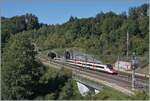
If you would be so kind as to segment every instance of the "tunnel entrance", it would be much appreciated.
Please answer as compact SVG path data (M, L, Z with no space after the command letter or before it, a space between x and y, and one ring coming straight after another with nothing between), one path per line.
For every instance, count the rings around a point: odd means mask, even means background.
M65 59L70 59L71 57L71 55L69 51L65 51L64 56Z
M50 59L54 59L56 57L56 53L52 52L50 52L49 51L48 56Z

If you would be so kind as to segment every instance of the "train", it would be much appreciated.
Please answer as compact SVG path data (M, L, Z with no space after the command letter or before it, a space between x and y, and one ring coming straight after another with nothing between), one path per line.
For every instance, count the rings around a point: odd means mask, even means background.
M117 70L115 70L113 66L110 64L103 64L91 62L87 62L79 60L69 59L65 60L67 61L67 63L74 65L80 66L81 67L90 69L98 71L105 72L111 74L117 74Z
M110 64L104 64L93 62L86 61L78 59L71 59L70 57L70 53L69 52L65 52L64 59L65 57L66 61L68 64L74 65L85 68L91 69L97 71L105 72L111 74L118 74L116 69L114 69L114 67ZM55 58L57 57L55 56L56 57L51 57L53 56L48 54L48 57L52 56L50 57L57 61L62 61L60 60L64 58Z

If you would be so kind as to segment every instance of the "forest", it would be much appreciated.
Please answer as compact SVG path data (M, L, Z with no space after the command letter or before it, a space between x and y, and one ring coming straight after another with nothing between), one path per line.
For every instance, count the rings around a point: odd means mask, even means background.
M91 97L84 98L80 95L78 91L74 81L70 78L71 72L64 69L61 71L50 69L50 70L39 61L35 57L37 53L34 49L35 48L33 44L34 43L38 46L41 51L50 49L61 48L71 48L75 47L79 49L82 49L90 53L103 56L110 55L114 55L125 56L127 51L126 38L126 33L129 32L129 56L134 52L140 56L148 56L149 36L149 14L148 10L149 6L148 4L144 4L137 7L131 7L128 12L122 12L121 14L117 14L111 11L105 13L100 11L95 17L83 18L79 18L71 16L68 21L62 24L49 24L39 23L38 17L33 14L28 13L24 15L11 17L12 18L1 17L1 54L2 52L1 77L2 86L1 89L2 99L39 99L86 99ZM143 97L141 93L142 98L147 99L147 95ZM98 99L98 98L102 99L102 95L99 97L94 97Z

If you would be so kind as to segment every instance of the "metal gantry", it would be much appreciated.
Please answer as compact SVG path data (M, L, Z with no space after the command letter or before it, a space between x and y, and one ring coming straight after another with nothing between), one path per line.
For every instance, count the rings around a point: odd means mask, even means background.
M135 90L135 70L138 66L138 62L136 57L135 52L133 52L132 59L132 90Z

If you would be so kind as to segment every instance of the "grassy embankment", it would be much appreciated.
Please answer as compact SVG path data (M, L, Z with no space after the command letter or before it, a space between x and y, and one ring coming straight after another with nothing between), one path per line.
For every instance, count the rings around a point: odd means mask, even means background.
M62 99L69 100L67 99L82 100L93 100L91 99L96 100L133 100L142 99L140 100L148 99L148 95L144 92L136 92L135 95L129 96L126 95L109 87L104 86L102 91L99 91L101 92L93 96L91 95L90 94L84 97L80 95L77 85L76 81L71 78L72 72L64 68L60 70L54 69L56 68L48 67L46 72L41 79L43 82L43 79L45 83L49 84L49 86L53 86L51 84L51 83L55 84L56 82L58 86L59 84L61 82L59 82L55 80L50 83L49 80L53 78L54 79L62 77L60 80L62 80L63 84L60 84L61 85L57 88L59 89L53 89L53 92L50 91L49 93L50 95L53 94L53 97L51 98L58 99ZM68 96L67 95L68 93L72 95ZM66 79L63 78L66 77ZM46 95L45 98L47 97ZM48 87L50 88L52 87Z

